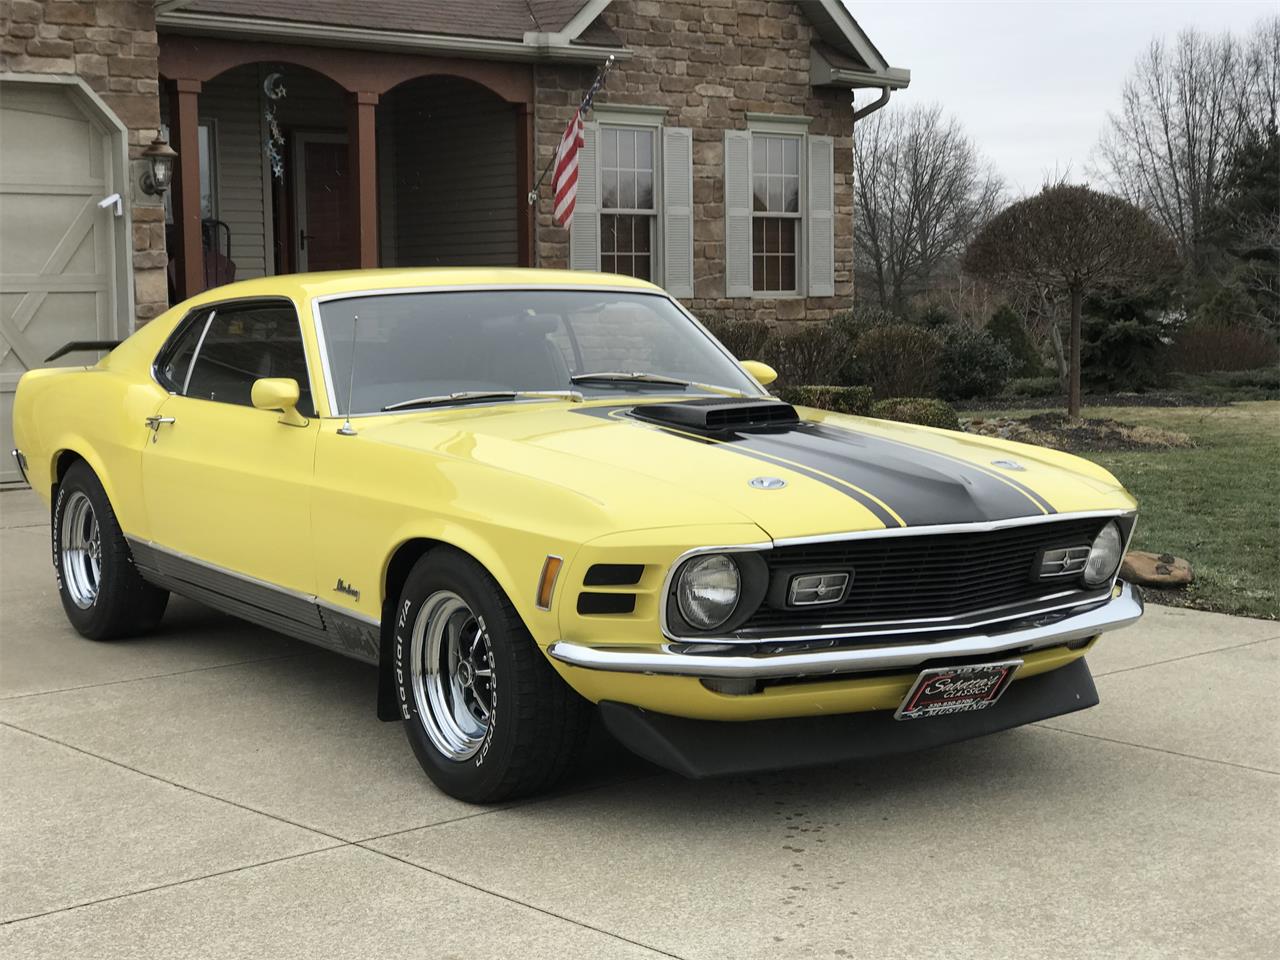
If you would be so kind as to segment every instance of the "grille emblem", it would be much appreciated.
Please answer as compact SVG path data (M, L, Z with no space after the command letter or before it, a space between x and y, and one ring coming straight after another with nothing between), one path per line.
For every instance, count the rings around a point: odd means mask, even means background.
M749 486L756 489L767 490L775 490L784 488L788 483L784 479L776 477L763 476L753 478L749 482Z
M1077 575L1083 571L1088 560L1091 550L1090 546L1079 546L1070 548L1048 549L1042 552L1039 567L1039 577L1044 578L1071 576Z
M788 603L793 606L813 606L839 603L844 597L852 575L847 572L823 573L799 575L792 579L788 595Z

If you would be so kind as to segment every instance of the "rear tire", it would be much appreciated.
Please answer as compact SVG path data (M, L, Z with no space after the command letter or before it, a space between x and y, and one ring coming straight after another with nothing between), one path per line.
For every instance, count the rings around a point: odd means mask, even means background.
M399 706L410 745L425 772L440 789L459 800L475 803L493 803L547 790L561 780L576 764L585 743L591 708L553 671L503 591L483 567L461 552L441 547L421 557L407 579L396 608L394 675Z
M91 468L83 460L71 465L55 493L52 514L53 559L61 601L69 621L80 634L97 642L144 634L159 624L168 600L168 592L145 582L135 568L130 550L102 485Z

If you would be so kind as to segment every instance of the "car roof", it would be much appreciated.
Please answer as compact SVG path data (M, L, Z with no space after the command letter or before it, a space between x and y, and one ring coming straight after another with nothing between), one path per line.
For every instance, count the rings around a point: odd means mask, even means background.
M642 291L660 291L656 285L632 277L591 272L523 268L453 267L393 268L282 275L252 279L222 286L203 292L190 301L195 304L235 298L285 296L298 300L386 290L404 290L461 287L543 287L547 288L604 287Z

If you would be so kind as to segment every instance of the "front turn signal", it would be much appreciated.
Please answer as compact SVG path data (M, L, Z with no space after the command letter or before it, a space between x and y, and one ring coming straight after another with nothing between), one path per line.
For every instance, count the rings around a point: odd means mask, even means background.
M546 610L551 608L552 599L556 582L563 563L562 558L554 555L548 555L544 563L539 580L536 596L536 604L539 609Z

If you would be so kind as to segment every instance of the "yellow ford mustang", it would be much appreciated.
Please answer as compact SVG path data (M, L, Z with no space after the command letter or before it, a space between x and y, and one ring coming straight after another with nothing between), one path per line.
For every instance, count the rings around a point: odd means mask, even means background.
M1099 634L1138 619L1142 601L1115 577L1136 516L1134 499L1100 466L1057 452L950 432L790 407L762 390L774 373L762 364L737 362L674 300L653 285L623 277L521 270L410 270L274 277L221 287L187 301L145 326L92 367L32 370L20 380L15 403L16 456L35 490L51 501L54 561L63 606L74 628L95 641L134 635L157 625L171 591L379 667L378 716L404 722L410 744L429 777L452 796L484 803L547 788L569 768L581 746L594 702L610 731L633 751L692 777L865 757L952 742L1094 705L1098 698L1083 657Z

